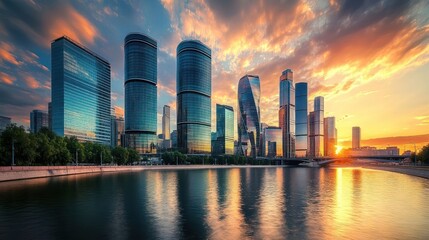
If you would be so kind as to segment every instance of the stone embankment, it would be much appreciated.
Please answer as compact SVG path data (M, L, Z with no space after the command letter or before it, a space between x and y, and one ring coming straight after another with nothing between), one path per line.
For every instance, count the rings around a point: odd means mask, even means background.
M275 166L245 166L223 165L155 165L151 166L28 166L0 167L0 182L5 181L20 180L25 179L49 177L62 176L66 175L94 173L113 172L131 171L154 170L165 170L196 169L232 168L259 167L277 167Z

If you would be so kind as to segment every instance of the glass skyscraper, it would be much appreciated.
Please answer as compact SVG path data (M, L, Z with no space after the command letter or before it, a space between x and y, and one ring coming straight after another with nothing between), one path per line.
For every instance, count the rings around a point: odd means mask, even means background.
M234 111L231 106L216 104L216 146L214 150L214 154L227 155L232 155L234 152Z
M51 44L51 67L52 65L51 78L52 84L51 89L52 129L58 136L76 136L78 140L94 142L109 145L111 140L110 131L111 86L110 69L110 64L105 60L81 45L64 36L54 40Z
M162 129L163 139L166 140L170 140L170 106L166 105L165 104L163 108L162 123Z
M309 157L319 157L324 156L324 121L324 97L319 96L314 99L314 111L309 113L309 139L308 137L309 145Z
M187 40L181 42L177 48L177 143L179 151L189 154L207 154L211 152L211 50L205 45L197 40Z
M157 42L153 39L145 35L136 33L131 33L125 37L124 43L125 59L125 124L126 146L136 149L141 154L156 153L157 139L157 46Z
M36 133L43 127L47 127L48 129L49 123L49 117L48 113L45 112L40 110L33 110L30 114L30 129L32 133Z
M293 73L291 69L285 69L280 77L280 98L279 121L279 125L282 130L283 140L282 146L283 150L283 157L287 158L291 158L295 157L295 101L295 89L293 85Z
M352 148L355 149L359 149L360 147L361 131L360 127L356 126L352 128Z
M284 156L282 151L283 147L282 143L283 141L282 133L282 129L279 127L268 127L263 129L263 134L264 148L264 152L263 156L268 157L280 157Z
M296 125L295 123L296 128L295 133L296 138L295 149L295 153L296 157L306 157L308 148L308 107L308 86L306 82L295 83L295 87L296 91L295 93L296 115Z
M336 134L335 121L335 117L328 117L324 118L324 155L327 156L333 156L335 155L336 145Z
M261 128L260 119L260 81L259 76L253 75L245 75L240 79L238 87L238 104L239 108L237 112L238 132L238 149L240 154L246 156L251 156L255 158L260 155L260 126Z

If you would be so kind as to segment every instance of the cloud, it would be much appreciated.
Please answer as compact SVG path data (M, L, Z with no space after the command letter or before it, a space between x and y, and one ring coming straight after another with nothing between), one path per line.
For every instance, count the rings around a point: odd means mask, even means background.
M114 106L115 114L115 115L119 117L120 115L120 117L124 117L124 109L122 107L114 105L116 106Z
M16 78L5 73L1 72L0 73L0 78L3 83L11 85L12 84L13 84L16 79Z
M25 75L24 80L28 87L32 88L33 89L39 88L40 86L39 82L32 76L26 76Z
M0 62L2 62L6 61L14 65L19 65L23 63L19 61L18 61L12 52L14 50L13 46L5 42L1 42L0 45Z
M67 3L43 2L39 2L34 5L29 5L22 1L14 1L6 0L1 7L2 13L0 19L2 23L6 34L11 35L14 41L21 43L28 42L36 43L46 48L49 48L51 41L61 36L66 35L83 44L93 44L96 38L102 38L97 28L92 24L90 20L75 9L72 5Z

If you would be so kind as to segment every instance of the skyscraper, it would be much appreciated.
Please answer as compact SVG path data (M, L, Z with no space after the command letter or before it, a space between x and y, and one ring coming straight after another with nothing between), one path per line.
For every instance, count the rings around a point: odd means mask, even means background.
M282 130L283 144L282 142L283 153L283 157L289 158L295 157L295 113L295 89L293 85L293 73L291 69L285 69L280 77L280 98L279 121L279 125Z
M328 117L324 118L324 155L327 156L333 156L335 155L336 145L336 134L335 121L335 117Z
M295 95L296 103L295 101L296 107L296 129L295 133L296 139L296 143L295 145L296 149L295 153L296 157L306 157L308 148L308 86L306 82L295 83L296 93L296 97Z
M361 131L360 127L356 126L352 128L352 147L353 149L357 149L360 148Z
M216 104L216 135L215 154L224 155L232 155L234 150L234 111L231 106Z
M170 140L170 106L166 105L165 104L163 108L162 123L162 129L163 139L166 140Z
M110 131L111 84L110 73L110 64L105 60L81 45L71 40L70 38L64 36L54 40L51 44L51 63L52 67L51 76L52 85L51 89L52 109L52 129L58 136L76 136L79 141L89 141L109 145L111 140Z
M49 118L48 113L45 112L40 110L33 110L30 114L30 130L32 133L36 133L43 127L48 127L49 123Z
M211 152L211 50L205 45L197 40L187 40L181 42L177 48L177 129L178 133L177 140L178 149L184 153L190 154L197 153L207 154Z
M268 157L282 157L283 155L282 148L283 150L282 141L283 143L283 138L282 129L279 127L268 127L263 129L263 136L262 138L264 142L264 148L263 146L264 151L263 156Z
M308 138L309 144L309 156L314 157L319 157L324 156L324 134L323 130L324 126L323 119L324 121L324 98L320 96L314 99L314 111L309 113L309 140Z
M153 39L145 35L137 33L131 33L126 36L124 40L125 62L125 122L126 146L136 149L140 154L151 153L156 153L157 137L156 133L157 131L157 42Z
M114 147L119 146L123 146L124 144L125 131L124 128L124 119L125 118L121 117L112 116L111 121L112 119L111 126L111 135L112 137L111 142L111 146Z
M48 126L49 130L53 131L52 130L52 102L49 102L48 105Z
M259 108L260 100L260 81L259 76L253 75L245 75L239 80L238 91L238 104L239 108L237 112L239 154L246 156L251 156L255 159L258 154L259 156L260 148L260 106Z

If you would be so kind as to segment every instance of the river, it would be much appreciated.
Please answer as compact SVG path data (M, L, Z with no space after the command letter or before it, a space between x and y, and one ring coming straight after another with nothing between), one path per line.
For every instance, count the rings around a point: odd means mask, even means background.
M0 183L0 239L244 239L248 238L255 239L427 239L429 235L429 180L397 173L357 168L326 168L268 167L262 168L202 169L196 170L150 170L137 172L88 174Z

